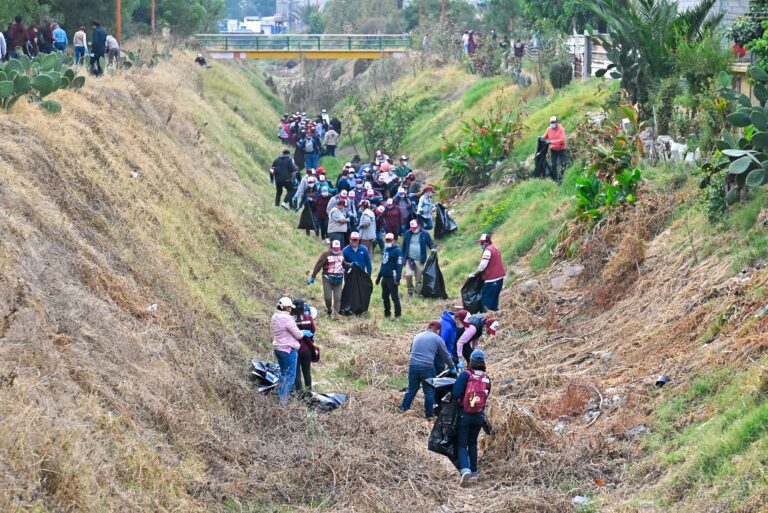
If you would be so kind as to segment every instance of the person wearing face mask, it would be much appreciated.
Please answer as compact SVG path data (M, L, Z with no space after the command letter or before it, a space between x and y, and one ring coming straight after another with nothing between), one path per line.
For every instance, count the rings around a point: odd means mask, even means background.
M373 250L376 239L376 218L369 201L367 199L361 201L360 206L361 213L358 227L360 231L361 243L368 251L372 260L373 258Z
M408 160L407 156L403 155L399 159L399 164L394 170L396 176L402 179L406 177L412 170L408 165Z
M372 266L369 252L366 247L360 244L361 237L359 233L355 231L350 234L350 243L342 251L345 261L351 265L356 265L365 271L370 276L372 273Z
M386 232L385 221L384 217L385 207L384 205L380 205L374 210L374 214L376 219L376 242L378 246L381 253L383 253L385 246L384 236Z
M385 232L395 234L396 238L401 234L401 227L403 222L400 210L394 203L393 199L389 198L386 202L385 209L383 215Z
M344 269L351 267L344 259L341 249L341 244L337 239L331 242L331 248L321 254L307 283L309 285L313 284L318 273L323 272L322 278L324 299L327 313L330 317L333 311L337 316L340 308L343 285Z
M424 192L419 200L417 211L417 216L422 228L428 230L432 229L433 225L431 217L433 212L436 208L432 201L435 190L430 184L424 188Z
M336 195L332 197L328 204L327 211L329 215L338 202L342 200L346 201L348 197L348 192L345 190L341 190Z
M478 348L481 338L484 333L490 336L496 335L500 327L500 323L495 318L489 318L479 315L467 316L461 321L464 326L464 330L457 342L457 353L460 360L458 366L459 369L464 368L464 362L469 362L471 358L471 353Z
M415 174L412 172L406 176L404 186L408 192L408 196L411 201L417 201L422 193L422 187L421 183L417 180Z
M428 253L428 247L432 252L436 251L436 245L431 238L427 231L422 230L417 220L410 221L410 230L406 232L403 238L402 249L406 264L406 284L409 297L421 293L423 281L423 272Z
M381 284L384 309L384 317L389 318L391 314L391 303L394 304L394 317L398 319L401 315L401 307L398 289L401 278L403 262L402 253L401 249L395 244L395 237L393 233L387 233L385 237L385 248L382 254L382 260L379 272L376 281L377 285Z
M350 180L350 172L349 168L345 166L341 174L337 180L336 185L336 189L340 191L342 190L347 191L351 190L353 187L352 183Z
M407 225L413 217L413 204L409 199L404 187L399 187L393 200L400 210L402 220L401 233L404 233Z
M328 236L328 219L329 221L327 207L331 197L327 184L321 187L319 194L316 197L316 217L321 239L326 240Z
M315 170L310 167L305 175L301 180L295 193L292 199L292 202L295 206L295 211L299 211L305 202L306 194L311 180L313 188L317 181ZM313 193L318 191L309 191Z
M486 312L490 310L494 311L498 310L499 297L503 284L504 278L506 273L501 254L498 248L493 245L489 234L482 234L478 241L483 251L480 263L476 272L468 276L473 278L478 274L483 281L483 285L481 295L481 311Z
M549 143L549 147L552 157L552 171L556 176L561 177L567 164L567 143L566 134L563 126L558 121L556 116L550 117L550 123L545 133L542 138Z
M339 199L329 213L328 228L328 238L332 241L337 241L341 244L344 243L348 228L348 220L346 212L345 214L346 200L344 199Z

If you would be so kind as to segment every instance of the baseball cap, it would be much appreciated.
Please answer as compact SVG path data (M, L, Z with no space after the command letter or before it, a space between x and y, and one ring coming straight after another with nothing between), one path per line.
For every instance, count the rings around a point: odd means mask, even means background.
M455 313L454 318L462 321L468 317L469 313L466 309L462 309Z
M318 179L321 182L326 182L327 180L328 179L324 176L326 175L320 175Z
M367 189L366 194L369 197L374 197L375 195L375 191L372 189Z
M551 116L549 122L550 120L550 123L556 122L554 123L558 122L558 120L557 116Z
M307 180L308 185L309 184L313 184L316 183L316 178L312 176L310 176Z
M414 219L410 221L410 230L413 231L417 231L419 227L419 225L418 221ZM390 201L392 200L388 200L388 202Z
M339 193L340 197L344 198L348 197L348 192L347 190L343 190Z
M360 234L357 232L352 232L350 235L350 240L360 240Z
M346 200L342 199L341 199L337 202L336 206L346 207Z
M392 198L388 198L386 204L389 206L393 205L393 200Z
M415 174L412 172L411 172L407 174L405 178L407 180L415 180Z
M382 213L385 211L385 207L383 205L379 205L376 210L381 214Z
M317 173L320 174L324 174L326 172L324 168L322 167L318 167L317 169Z
M435 192L435 189L430 185L429 185L424 188L424 192Z
M495 335L500 327L500 323L496 319L490 318L491 319L487 319L485 323L485 327L487 331L490 335Z
M471 353L470 357L470 361L480 362L484 362L485 356L483 351L479 349L476 349Z
M430 330L439 329L437 330L441 329L441 324L439 321L435 320L434 320L429 323L428 328Z
M406 160L408 160L408 157L406 155L402 155L400 158L401 161Z
M399 187L398 190L398 194L405 194L406 192L405 188L403 187Z
M385 236L385 241L393 241L394 239L394 234L392 233L387 233Z
M364 209L369 208L370 206L370 202L367 200L363 200L360 202L360 206Z
M289 297L282 297L278 302L278 306L282 308L288 308L286 307L295 308L295 306L292 301Z
M341 244L340 241L336 240L333 240L331 244L331 248L334 249L339 249L341 248Z
M478 240L476 241L479 243L489 243L491 242L491 238L489 234L482 234Z

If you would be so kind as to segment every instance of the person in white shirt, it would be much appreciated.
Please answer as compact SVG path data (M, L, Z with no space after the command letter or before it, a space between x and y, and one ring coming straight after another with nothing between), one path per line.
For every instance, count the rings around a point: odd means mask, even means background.
M120 55L120 50L119 45L117 41L112 35L108 35L106 39L106 47L108 59L108 64L110 65L119 63Z
M75 52L75 61L78 66L80 64L84 56L88 53L87 46L87 39L85 30L85 26L80 26L78 31L74 34L73 39L73 44Z
M0 34L0 61L4 61L6 56L7 50L7 46L5 38L3 33L1 31Z

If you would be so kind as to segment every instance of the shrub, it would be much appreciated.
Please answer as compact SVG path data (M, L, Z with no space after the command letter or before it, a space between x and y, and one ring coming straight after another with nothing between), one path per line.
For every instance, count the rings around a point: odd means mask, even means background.
M417 111L415 107L408 105L409 99L406 95L396 96L386 95L373 102L369 103L360 96L356 96L351 99L351 104L355 116L359 122L355 124L363 136L364 145L369 155L379 149L391 155L396 154L400 148L404 139L415 119Z
M573 72L571 64L566 61L561 61L556 63L551 67L549 75L551 84L554 89L561 89L568 85L572 81Z
M33 58L23 55L17 59L11 59L7 62L0 64L0 108L9 109L21 98L27 96L31 102L39 103L44 108L52 112L60 112L61 106L56 102L44 100L47 96L59 89L70 88L81 88L85 82L85 76L77 76L77 71L74 66L74 59L58 52L50 54L41 54Z

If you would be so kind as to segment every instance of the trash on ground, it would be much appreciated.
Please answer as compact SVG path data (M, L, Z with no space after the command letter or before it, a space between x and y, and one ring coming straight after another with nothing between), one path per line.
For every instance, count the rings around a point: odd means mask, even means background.
M643 424L639 424L634 427L630 429L625 432L625 436L629 437L636 436L643 434L647 429Z
M149 312L154 312L159 310L159 304L155 303L146 308L146 311Z
M660 388L670 382L670 379L668 375L664 374L661 374L657 379L655 385Z
M339 408L347 402L348 398L347 394L335 393L328 394L324 393L312 392L302 396L309 406L318 408L321 412L328 412Z
M768 304L766 304L755 316L755 318L759 318L768 313Z
M578 496L578 495L572 498L572 504L577 505L588 505L590 501L591 500L587 497L583 496Z
M255 383L257 387L257 391L261 393L266 393L278 386L280 378L280 372L279 365L275 363L271 363L255 360L250 361L252 366L251 374L251 378Z

